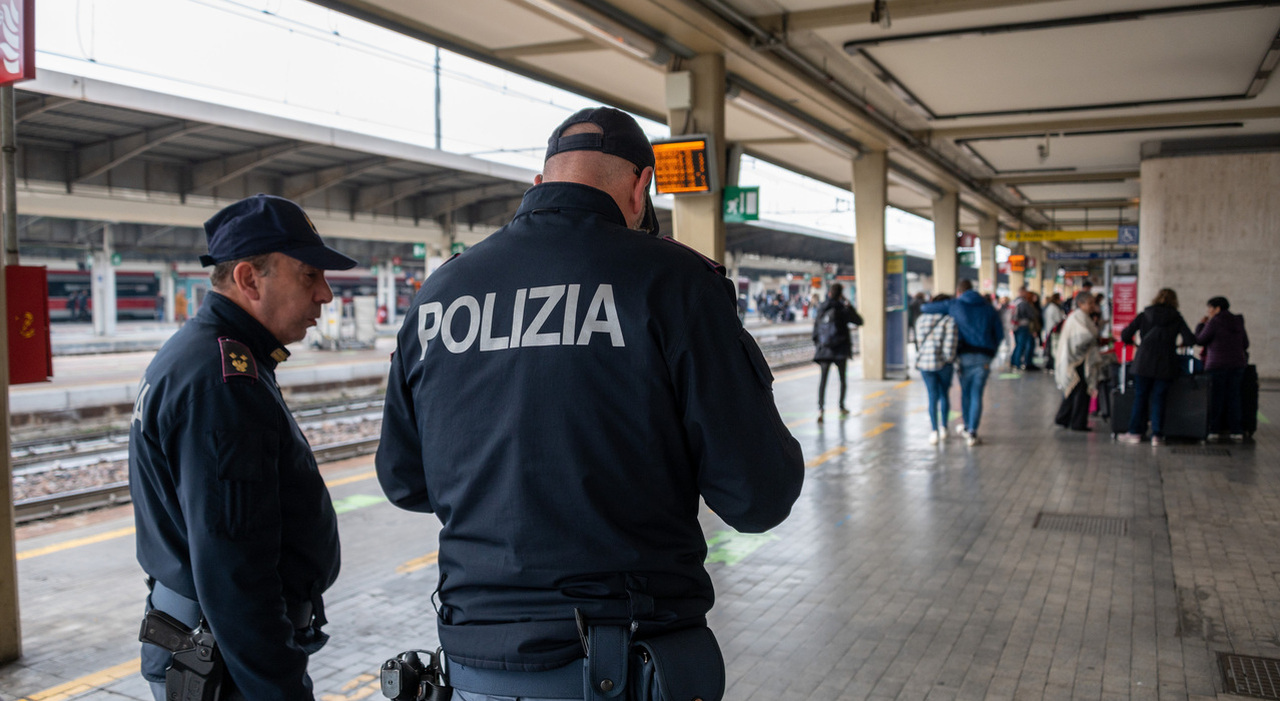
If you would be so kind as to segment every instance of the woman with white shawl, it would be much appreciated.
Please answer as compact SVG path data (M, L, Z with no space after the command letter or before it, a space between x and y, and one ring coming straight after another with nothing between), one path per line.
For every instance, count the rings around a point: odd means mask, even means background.
M1099 380L1106 363L1100 351L1098 330L1090 315L1097 310L1097 301L1091 293L1083 292L1076 294L1074 308L1063 325L1055 351L1055 380L1065 397L1057 413L1055 424L1076 431L1089 431L1088 419L1090 398L1096 394Z

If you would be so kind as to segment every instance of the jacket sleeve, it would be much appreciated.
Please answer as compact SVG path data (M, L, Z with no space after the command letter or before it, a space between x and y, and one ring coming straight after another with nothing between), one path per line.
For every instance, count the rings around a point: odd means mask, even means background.
M1209 321L1200 323L1195 327L1195 344L1202 346L1207 346L1212 342L1215 335L1216 327L1211 318Z
M851 303L847 308L849 314L848 323L858 326L863 325L863 319Z
M198 600L225 659L229 673L246 699L313 699L306 672L307 656L294 640L294 629L287 617L282 580L278 572L282 533L281 490L290 486L281 483L281 437L290 429L280 424L279 407L258 384L241 379L220 385L192 402L169 433L170 464L178 466L178 496L186 524L191 567Z
M1182 315L1178 313L1178 333L1181 337L1181 346L1191 346L1196 344L1196 335L1189 326Z
M402 509L418 512L432 512L426 483L425 470L414 402L403 365L406 353L399 349L393 354L385 399L380 441L375 460L376 472L382 489L391 502Z
M921 314L949 314L951 302L950 300L943 300L941 301L928 303L923 305L920 310Z
M782 422L772 393L772 374L758 346L737 319L728 282L718 276L697 285L676 340L668 351L670 372L693 464L697 466L698 489L709 507L729 525L742 532L763 532L784 521L801 490L805 462L799 445Z
M1139 313L1121 332L1121 340L1126 344L1133 344L1134 337L1140 328L1144 313Z

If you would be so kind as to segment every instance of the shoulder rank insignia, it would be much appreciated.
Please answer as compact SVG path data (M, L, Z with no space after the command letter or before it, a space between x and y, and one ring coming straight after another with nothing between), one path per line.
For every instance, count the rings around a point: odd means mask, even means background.
M662 240L678 246L698 256L708 268L723 276L727 275L727 270L725 266L718 262L704 255L695 249L671 237L663 237Z
M258 374L256 362L247 346L231 338L223 337L219 339L220 352L222 361L222 370L224 382L233 377L247 377L254 380L258 380Z

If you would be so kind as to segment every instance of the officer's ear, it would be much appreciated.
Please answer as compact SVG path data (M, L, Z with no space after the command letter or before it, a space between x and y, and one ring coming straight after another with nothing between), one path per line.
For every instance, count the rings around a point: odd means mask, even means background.
M235 267L232 272L233 283L238 291L247 298L256 301L260 300L262 294L259 283L261 277L250 261L241 261Z
M643 213L646 205L649 184L652 179L654 171L653 167L646 167L640 174L632 188L629 194L629 200L630 208L633 213Z

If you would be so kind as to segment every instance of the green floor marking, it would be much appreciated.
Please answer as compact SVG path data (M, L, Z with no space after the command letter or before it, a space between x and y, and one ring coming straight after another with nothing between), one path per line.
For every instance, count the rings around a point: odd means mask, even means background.
M962 417L961 411L951 410L948 417L949 421L954 421Z
M1020 379L1023 375L1019 373L1010 372L1012 373L1003 373L998 376L1000 380L1007 380Z
M776 540L777 536L770 533L758 534L745 534L730 530L721 530L712 535L707 541L709 551L705 562L720 562L732 567L770 541Z
M341 514L362 508L386 502L385 497L366 494L356 494L333 502L335 513Z
M1270 424L1269 420L1260 410L1257 415L1258 421L1265 424Z

